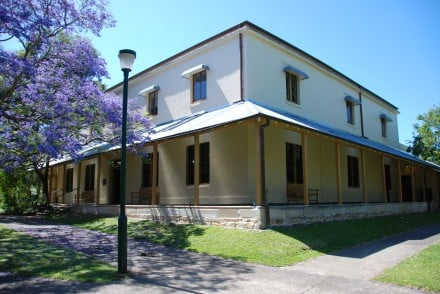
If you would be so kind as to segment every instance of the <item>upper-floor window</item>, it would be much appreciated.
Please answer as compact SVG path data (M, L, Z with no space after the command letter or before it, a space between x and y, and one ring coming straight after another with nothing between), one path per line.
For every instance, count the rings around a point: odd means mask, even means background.
M383 118L380 119L381 123L381 133L383 138L387 138L388 137L387 126L387 121Z
M152 85L140 91L139 94L141 96L146 97L146 111L151 115L157 115L158 111L158 98L160 87L157 85Z
M345 102L346 114L346 120L348 124L354 125L355 123L355 106L361 105L361 101L358 99L350 95L346 95L344 98Z
M380 116L381 130L381 134L383 138L388 138L388 122L389 122L393 120L388 116L384 114L381 114Z
M205 142L200 144L200 160L199 165L200 171L199 182L200 184L209 183L210 179L210 174L209 151L209 142ZM186 181L187 185L194 185L194 172L195 154L195 150L194 145L189 145L191 146L187 146L187 176Z
M347 123L348 123L352 125L356 124L355 123L354 114L354 103L353 103L350 101L346 101L346 109Z
M148 113L152 115L157 115L158 111L158 90L151 91L153 92L148 93Z
M309 77L306 73L299 69L295 67L288 65L284 67L283 71L285 72L286 88L286 100L293 103L300 104L299 90L300 80L308 79Z
M192 90L193 102L206 99L207 97L207 77L206 70L193 74L193 85Z
M298 85L298 77L297 75L290 72L286 72L286 100L294 103L299 104Z

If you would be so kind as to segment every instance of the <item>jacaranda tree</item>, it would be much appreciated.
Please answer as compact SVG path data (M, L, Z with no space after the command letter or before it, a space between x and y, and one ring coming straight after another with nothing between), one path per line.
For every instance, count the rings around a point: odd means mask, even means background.
M93 141L109 141L116 144L120 138L121 114L121 100L113 94L104 92L101 82L102 78L108 77L105 61L100 57L89 40L83 37L86 32L98 35L104 27L111 27L115 25L115 21L107 10L105 0L3 0L0 9L0 151L0 168L6 171L32 167L37 173L43 185L44 195L48 197L47 176L47 163L66 155L79 160L79 153L82 148ZM136 139L136 127L148 127L148 119L131 108L129 118L129 129L127 143L133 143ZM5 49L5 44L19 45L19 50L13 51Z

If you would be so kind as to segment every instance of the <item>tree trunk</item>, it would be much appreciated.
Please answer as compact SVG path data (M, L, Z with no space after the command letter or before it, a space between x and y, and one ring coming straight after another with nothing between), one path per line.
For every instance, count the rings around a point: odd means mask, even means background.
M46 161L45 167L43 168L39 168L37 163L33 163L34 169L36 173L40 182L41 182L42 191L44 196L44 199L46 199L46 203L42 206L48 206L50 202L49 183L48 184L49 170L49 161Z

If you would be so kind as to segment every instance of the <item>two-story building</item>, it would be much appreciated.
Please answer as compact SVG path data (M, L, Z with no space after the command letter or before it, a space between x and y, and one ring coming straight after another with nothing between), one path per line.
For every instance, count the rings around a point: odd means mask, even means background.
M275 224L291 224L409 212L426 211L429 206L438 208L440 188L440 166L416 158L400 149L397 121L398 109L384 99L312 56L250 22L243 22L149 68L130 78L128 94L142 108L150 113L154 127L145 131L144 157L134 154L128 155L126 195L128 216L181 221L189 221L249 228L260 228ZM77 162L62 159L51 166L50 186L54 195L53 202L73 204L82 211L117 214L119 201L120 153L118 146L103 145L84 150L84 160ZM122 96L122 83L108 90Z

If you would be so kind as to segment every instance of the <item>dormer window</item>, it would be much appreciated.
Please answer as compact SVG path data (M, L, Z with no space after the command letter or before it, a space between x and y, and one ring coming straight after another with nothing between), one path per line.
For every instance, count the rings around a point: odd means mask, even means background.
M158 97L159 91L160 89L158 85L153 85L144 89L139 92L139 95L146 97L147 101L146 102L146 111L151 115L157 115L158 113Z
M299 88L300 80L307 79L310 77L307 74L300 70L294 67L289 65L290 66L285 66L283 70L285 72L286 86L286 100L290 102L292 102L296 104L300 104L299 93Z

